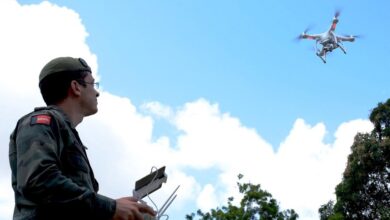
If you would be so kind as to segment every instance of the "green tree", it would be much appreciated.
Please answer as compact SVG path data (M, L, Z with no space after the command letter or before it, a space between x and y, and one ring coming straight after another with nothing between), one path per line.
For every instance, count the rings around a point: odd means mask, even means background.
M212 209L208 212L205 213L200 210L198 210L196 214L192 213L186 216L186 220L193 220L196 215L200 217L199 219L204 220L255 220L259 219L264 220L294 220L298 219L298 215L293 209L281 211L277 202L270 193L266 191L261 189L260 185L256 185L249 183L242 183L238 182L237 184L240 193L244 195L240 202L240 206L236 206L233 204L234 198L230 197L228 200L228 205L221 208ZM241 174L238 176L239 180L243 177Z
M336 195L337 201L333 208L333 212L329 212L330 208L325 205L319 209L320 215L324 219L334 219L338 216L338 219L357 219L361 220L368 219L390 219L390 99L385 103L379 103L377 107L373 109L370 115L370 120L374 125L373 131L369 134L357 134L351 149L352 151L348 158L347 166L343 174L343 180L336 188ZM331 214L326 218L329 213ZM328 203L327 205L333 205Z
M320 220L328 220L330 216L332 216L334 213L334 209L333 211L334 206L334 202L333 201L329 201L329 202L321 206L319 210L320 216Z
M329 201L329 202L321 206L319 210L320 216L320 220L343 220L344 218L342 214L338 213L334 213L334 201Z

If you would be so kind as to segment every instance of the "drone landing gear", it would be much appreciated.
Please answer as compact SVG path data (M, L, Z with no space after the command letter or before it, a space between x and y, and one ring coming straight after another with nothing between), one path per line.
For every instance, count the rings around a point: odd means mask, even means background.
M321 54L317 52L316 54L320 59L321 57L321 59L325 64L326 62L325 57L326 59L326 54L322 55L324 56L319 55Z
M340 47L340 49L344 52L342 53L346 54L346 50L339 44L338 43L338 47Z

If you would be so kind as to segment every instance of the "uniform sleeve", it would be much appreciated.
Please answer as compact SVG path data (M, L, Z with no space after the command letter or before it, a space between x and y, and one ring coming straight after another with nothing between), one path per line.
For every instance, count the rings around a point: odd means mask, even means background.
M109 198L98 194L88 188L80 186L75 183L70 179L63 175L59 167L60 151L56 136L59 133L52 126L43 124L25 125L19 129L16 139L17 153L17 176L16 174L17 184L16 189L25 197L36 204L47 205L51 205L56 204L64 207L69 210L84 210L92 215L98 217L95 219L111 219L115 211L116 205L115 200Z

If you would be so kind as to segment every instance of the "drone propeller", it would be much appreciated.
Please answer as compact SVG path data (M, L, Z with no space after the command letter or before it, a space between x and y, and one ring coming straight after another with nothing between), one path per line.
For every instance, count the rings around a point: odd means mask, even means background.
M307 32L311 30L312 28L313 27L309 26L302 32L304 33L302 33L295 38L296 41L303 40L301 39L306 39L307 37Z
M306 33L307 32L303 32L303 33L297 36L297 38L296 36L294 40L297 41L301 41L299 40L305 39Z
M357 38L363 38L363 36L361 35L342 35L346 37Z
M308 27L304 30L303 34L305 34L313 28L310 26Z
M341 11L340 10L336 10L334 16L336 19L339 17Z
M364 37L361 35L341 35L346 38L347 38L346 41L348 41L352 42L356 39Z

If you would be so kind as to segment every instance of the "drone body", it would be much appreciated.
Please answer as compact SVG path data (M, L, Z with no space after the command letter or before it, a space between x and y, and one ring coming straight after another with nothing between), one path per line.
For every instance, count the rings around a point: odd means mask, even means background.
M299 37L298 35L298 39L308 39L315 40L316 42L315 47L316 51L316 55L325 63L326 63L326 54L333 51L335 49L340 48L346 55L346 51L342 43L342 42L347 41L351 42L355 41L355 40L357 36L349 35L351 36L341 36L336 34L335 31L338 21L339 12L336 12L331 25L328 31L325 32L320 34L306 34L307 30L305 30ZM322 47L321 49L317 48L319 43Z

